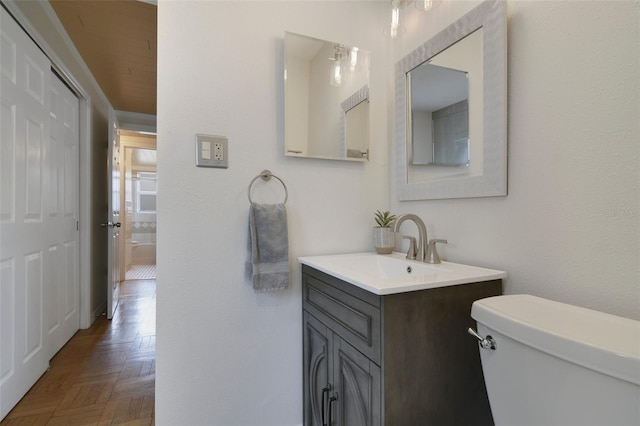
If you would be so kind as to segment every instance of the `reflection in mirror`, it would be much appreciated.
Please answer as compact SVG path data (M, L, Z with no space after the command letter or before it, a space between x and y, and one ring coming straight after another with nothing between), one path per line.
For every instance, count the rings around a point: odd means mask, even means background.
M506 86L506 3L498 0L487 0L407 55L396 64L396 173L397 195L400 200L462 198L507 195ZM445 101L438 89L443 89L449 99Z
M285 37L285 155L299 157L333 159L353 161L364 161L368 159L369 149L369 53L356 47L286 32Z
M451 105L454 99L467 100L466 111L464 104L458 105L456 110L458 114L457 121L448 125L456 125L449 130L459 136L448 144L439 143L437 156L424 167L424 163L418 165L414 162L408 161L407 183L415 183L465 174L470 175L478 175L482 173L483 161L483 138L482 134L483 66L483 29L480 28L452 44L407 73L407 94L410 98L410 104L437 104L439 96L451 100L450 104L442 103L442 107ZM411 127L412 114L408 114L407 144L412 144ZM446 153L467 157L466 161L454 162ZM438 120L438 127L444 126L442 120ZM463 169L450 166L468 166ZM463 121L462 115L466 115L467 119ZM422 78L423 74L432 74ZM473 158L472 165L468 159ZM434 125L434 136L437 130ZM414 72L418 78L414 79Z
M468 84L468 76L467 72L434 65L427 62L410 71L408 77L411 112L409 116L408 138L411 142L412 148L412 165L433 165L456 166L469 164Z
M365 86L351 96L340 105L344 111L341 117L341 152L345 152L348 159L368 159L369 133L369 96L368 87Z

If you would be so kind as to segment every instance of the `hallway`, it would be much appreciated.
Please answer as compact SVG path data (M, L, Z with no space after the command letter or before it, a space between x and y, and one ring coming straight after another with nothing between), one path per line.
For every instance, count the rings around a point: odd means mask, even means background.
M126 423L130 425L154 425L155 370L155 324L156 280L133 280L121 282L119 304L113 319L109 322L104 315L97 319L89 329L78 331L50 362L50 368L36 383L0 424L0 425L112 425Z

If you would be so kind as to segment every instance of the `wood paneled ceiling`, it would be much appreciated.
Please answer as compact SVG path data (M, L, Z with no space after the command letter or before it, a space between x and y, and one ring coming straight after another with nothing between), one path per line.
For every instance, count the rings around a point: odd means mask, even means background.
M157 41L157 6L136 0L49 0L52 6L73 42L114 109L122 111L150 114L156 115Z

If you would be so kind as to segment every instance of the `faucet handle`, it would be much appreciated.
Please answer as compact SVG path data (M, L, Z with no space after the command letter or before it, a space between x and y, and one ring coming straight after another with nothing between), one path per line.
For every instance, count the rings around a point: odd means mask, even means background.
M432 264L437 264L441 263L441 262L436 249L436 243L440 243L447 244L449 241L442 239L433 239L429 240L426 257L425 262Z
M412 260L416 260L417 245L416 240L414 237L410 236L402 236L402 239L408 239L409 241L409 248L407 252L406 259Z

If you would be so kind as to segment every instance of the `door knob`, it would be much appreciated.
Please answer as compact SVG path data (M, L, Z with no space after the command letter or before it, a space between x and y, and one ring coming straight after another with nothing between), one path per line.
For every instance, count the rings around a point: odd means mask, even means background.
M104 228L107 227L121 227L121 222L117 222L115 223L108 221L110 222L103 223L99 225Z

